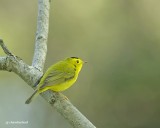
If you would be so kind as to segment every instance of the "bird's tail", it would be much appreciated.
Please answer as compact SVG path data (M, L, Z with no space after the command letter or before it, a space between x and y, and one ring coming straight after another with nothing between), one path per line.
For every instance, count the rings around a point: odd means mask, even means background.
M26 100L25 104L29 104L33 99L34 98L39 94L38 90L34 90L36 91Z

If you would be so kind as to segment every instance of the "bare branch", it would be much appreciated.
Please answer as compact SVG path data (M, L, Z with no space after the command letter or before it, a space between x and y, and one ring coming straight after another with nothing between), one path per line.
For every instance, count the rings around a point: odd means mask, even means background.
M95 128L95 126L83 115L67 100L65 96L59 93L53 93L53 92L49 90L41 94L51 105L52 106L65 118L66 118L71 125L75 128ZM3 70L11 72L12 71L14 72L21 77L24 81L30 85L33 85L37 82L42 75L42 72L41 72L32 66L29 66L20 59L12 55L12 53L10 53L11 55L9 55L5 57L0 57L0 70ZM6 49L8 48L4 45ZM35 88L33 86L31 87Z
M95 126L83 115L71 104L69 100L66 99L66 97L59 93L54 93L51 91L47 91L42 94L41 94L46 101L48 101L51 105L55 109L60 113L61 113L62 116L67 119L70 124L75 128L95 128ZM26 64L21 60L16 59L12 56L8 56L6 57L0 57L0 70L12 71L14 72L21 77L24 81L30 85L34 85L41 76L42 74L40 71L33 67Z
M50 5L49 0L38 0L38 12L37 27L36 38L35 45L34 58L33 56L32 66L40 70L41 72L43 69L46 57L47 51L47 45L48 35L49 19L49 13Z
M6 57L0 57L0 70L12 71L14 72L21 77L24 81L30 85L34 85L39 79L42 75L42 72L44 65L46 57L47 49L48 29L49 25L49 10L50 6L49 4L50 0L38 0L38 16L37 27L35 49L32 65L33 66L30 66L25 63L19 58L15 56L9 51L5 45L4 46L3 40L0 40L0 44L7 55ZM75 128L95 128L95 126L83 115L68 101L70 100L66 100L66 97L59 93L54 93L51 91L47 91L42 94L41 95L65 118L66 118L71 125Z
M28 84L30 85L34 85L42 75L42 72L41 72L33 67L28 65L21 60L18 59L13 56L7 56L5 57L0 57L0 70L2 70L16 73L18 75Z
M4 57L0 57L0 70L2 70L16 73L18 75L27 83L30 85L35 85L33 84L37 82L35 81L39 81L37 80L42 76L42 72L39 72L41 71L35 69L34 67L30 66L25 63L18 57L12 54L10 51L4 43L2 39L0 39L0 44L3 50L8 56Z
M76 107L71 104L71 103L63 94L59 93L53 93L53 92L49 90L50 91L47 91L42 94L41 95L56 109L70 124L75 128L96 128L83 114L79 112L79 111Z

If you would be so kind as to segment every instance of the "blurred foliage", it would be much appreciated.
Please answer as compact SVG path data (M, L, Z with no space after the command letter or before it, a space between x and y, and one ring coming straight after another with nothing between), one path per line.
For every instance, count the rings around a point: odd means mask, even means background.
M156 128L160 127L160 85L159 87L160 79L160 56L160 9L159 7L160 1L156 0L149 1L143 0L135 1L137 0L93 0L95 1L87 0L76 1L70 0L63 0L57 1L53 0L51 3L50 22L48 46L48 51L45 69L50 65L57 61L69 56L78 56L89 62L84 67L75 86L68 90L63 92L79 110L99 128ZM12 73L0 72L1 84L0 99L1 103L0 110L0 125L7 128L11 126L5 125L5 121L28 120L29 124L23 127L30 127L39 128L43 127L50 128L54 126L60 128L69 128L70 126L56 111L52 112L53 111L43 99L39 96L31 105L27 106L23 103L33 91L25 82ZM20 57L29 64L31 65L34 48L34 41L36 28L37 8L37 1L27 0L29 1L16 0L12 1L0 0L0 36L6 43L9 49L16 55ZM4 55L1 49L0 54Z

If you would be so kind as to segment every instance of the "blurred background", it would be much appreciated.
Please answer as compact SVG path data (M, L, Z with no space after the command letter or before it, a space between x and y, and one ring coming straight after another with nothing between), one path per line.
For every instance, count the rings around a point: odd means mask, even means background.
M160 122L160 48L160 1L158 0L97 0L66 0L52 0L51 4L48 49L46 62L44 71L49 66L58 61L70 56L77 56L88 62L83 68L81 72L78 80L74 86L67 91L63 92L78 109L98 128L160 128ZM0 126L4 128L18 127L29 128L71 128L70 124L58 113L48 105L44 99L39 96L29 105L24 104L25 100L33 93L33 89L24 82L23 80L13 73L1 71L0 74ZM27 64L31 65L33 54L36 28L37 10L37 0L16 0L12 1L4 0L0 0L0 36L6 43L9 49L16 55L22 58ZM7 124L7 121L28 121L28 124ZM2 50L0 47L0 56L5 56Z

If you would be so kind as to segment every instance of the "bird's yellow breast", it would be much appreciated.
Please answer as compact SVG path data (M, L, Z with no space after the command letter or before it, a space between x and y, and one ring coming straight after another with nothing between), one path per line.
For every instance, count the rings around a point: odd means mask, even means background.
M78 76L77 75L70 80L68 80L63 83L55 85L51 86L53 85L47 86L44 88L40 90L39 89L39 93L41 93L49 89L56 92L60 92L65 90L72 86L76 81Z
M70 80L60 84L61 85L55 85L50 87L49 89L50 89L56 92L64 91L65 90L72 86L75 82L76 80L76 78L74 78Z

